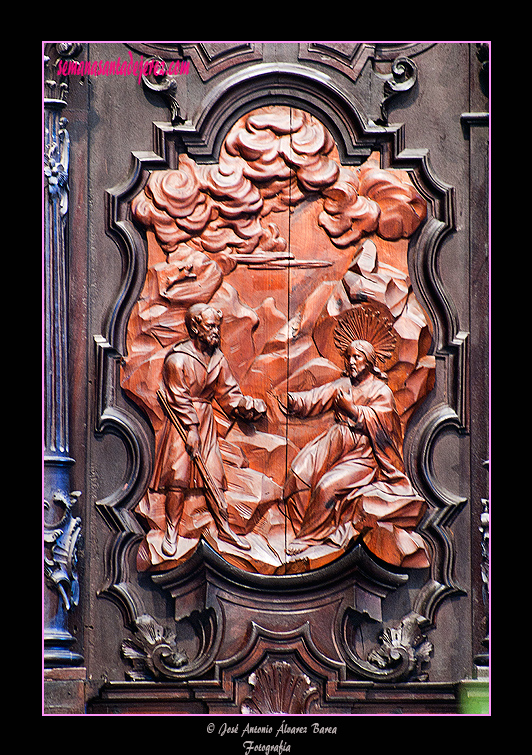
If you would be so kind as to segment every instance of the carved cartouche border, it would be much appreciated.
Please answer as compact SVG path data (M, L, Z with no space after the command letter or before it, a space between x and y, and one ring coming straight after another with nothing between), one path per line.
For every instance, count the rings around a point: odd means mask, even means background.
M409 476L431 507L420 527L432 551L432 574L418 595L413 609L433 625L437 608L443 598L460 591L453 578L455 551L450 526L466 501L443 488L432 471L432 452L438 436L446 429L465 433L465 378L467 335L460 331L456 312L437 272L438 251L444 238L455 229L453 188L439 181L432 170L427 149L403 149L404 129L402 125L378 126L367 121L359 104L328 77L308 67L284 64L257 64L227 78L209 91L194 120L177 126L167 123L153 123L153 152L132 152L132 166L128 179L107 191L107 231L119 248L125 273L122 286L102 335L95 335L97 399L95 433L117 433L127 448L128 465L123 486L95 504L113 532L106 558L107 575L99 595L114 600L123 612L127 624L132 626L146 613L136 583L136 573L131 573L131 551L144 534L133 512L147 485L152 465L152 440L147 423L120 390L119 367L125 352L126 329L130 313L140 293L146 273L146 241L130 217L129 202L144 187L150 171L178 167L179 154L185 152L197 162L217 163L220 147L230 127L244 113L267 104L288 105L310 111L333 133L343 164L360 165L374 151L380 151L382 167L404 169L429 205L428 219L410 242L410 270L415 293L430 315L434 330L432 351L438 366L432 406L409 431L405 443L405 462Z

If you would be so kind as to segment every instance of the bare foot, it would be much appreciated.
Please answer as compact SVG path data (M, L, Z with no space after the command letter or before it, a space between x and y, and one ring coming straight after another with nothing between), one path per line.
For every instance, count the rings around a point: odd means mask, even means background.
M305 550L310 546L296 539L290 543L287 547L287 554L291 556L297 555Z
M163 554L168 557L172 557L176 555L177 551L177 539L174 541L172 541L165 536L163 540L162 547L161 549Z
M245 537L238 535L228 528L224 528L220 527L218 530L218 535L219 539L229 543L235 546L240 549L245 550L251 550L251 545Z

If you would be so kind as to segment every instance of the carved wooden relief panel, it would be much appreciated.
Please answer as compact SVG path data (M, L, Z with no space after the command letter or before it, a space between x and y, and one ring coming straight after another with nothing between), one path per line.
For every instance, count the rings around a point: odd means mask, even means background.
M164 118L151 117L152 146L128 141L129 174L111 174L99 225L122 265L105 307L91 321L87 477L98 475L109 437L119 441L115 477L123 481L88 499L92 548L102 528L91 607L104 603L120 615L103 651L93 651L102 683L92 681L87 713L212 713L241 715L421 712L455 712L458 701L454 681L441 674L448 657L434 643L439 613L466 594L456 567L465 534L455 525L468 505L467 497L445 487L437 473L437 443L471 432L468 381L470 334L441 274L440 256L446 239L456 232L456 187L438 177L422 139L406 149L404 126L387 122L393 97L417 97L419 59L438 54L433 43L127 43L129 52L166 61L184 58L195 78L146 77L132 99L169 109Z
M147 279L127 327L127 355L120 385L150 416L155 435L154 471L149 486L137 509L150 528L138 556L139 569L168 568L189 557L203 536L229 563L267 575L303 571L328 563L360 538L375 556L395 566L428 566L427 547L415 530L427 508L404 472L402 437L410 415L432 386L434 369L429 322L412 289L407 266L408 239L426 218L426 204L404 172L381 168L378 153L356 168L342 166L331 135L315 117L294 108L269 106L244 115L228 133L216 165L201 165L181 154L178 169L152 172L143 191L131 203L132 216L148 231Z

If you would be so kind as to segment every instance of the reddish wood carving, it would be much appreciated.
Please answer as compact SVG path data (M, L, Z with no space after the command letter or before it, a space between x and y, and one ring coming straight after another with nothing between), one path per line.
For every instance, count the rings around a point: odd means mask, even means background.
M432 388L434 371L429 323L410 286L407 261L408 239L426 216L426 206L403 170L381 169L377 152L360 167L342 166L332 137L315 116L287 107L266 107L243 116L227 134L217 165L200 165L181 154L178 170L154 171L131 206L133 218L147 230L148 270L143 290L130 318L122 388L143 408L152 423L156 441L156 462L151 484L137 510L150 527L138 556L139 569L169 569L190 555L202 536L230 562L250 571L273 574L307 570L334 560L359 535L374 554L390 564L421 567L428 563L422 538L413 531L426 510L404 473L401 439L413 410ZM202 303L222 313L219 342L199 359L192 352L203 347L184 322L190 306ZM176 375L187 375L179 393L213 420L209 438L187 438L192 423L177 399ZM205 483L188 453L200 451L228 510L223 525L205 491ZM184 441L179 438L156 394L161 390L188 430ZM169 511L175 511L176 532L168 534Z

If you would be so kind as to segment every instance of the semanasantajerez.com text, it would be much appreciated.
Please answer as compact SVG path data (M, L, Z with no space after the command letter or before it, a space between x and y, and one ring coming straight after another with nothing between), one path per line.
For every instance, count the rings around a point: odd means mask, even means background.
M165 75L183 75L189 73L190 65L190 60L178 60L166 62L159 58L152 58L144 60L143 56L134 61L132 56L129 52L129 59L121 60L119 55L116 61L105 60L91 61L60 60L58 64L58 75L99 76L108 76L113 75L136 76L140 85L143 76L151 75L158 77Z

